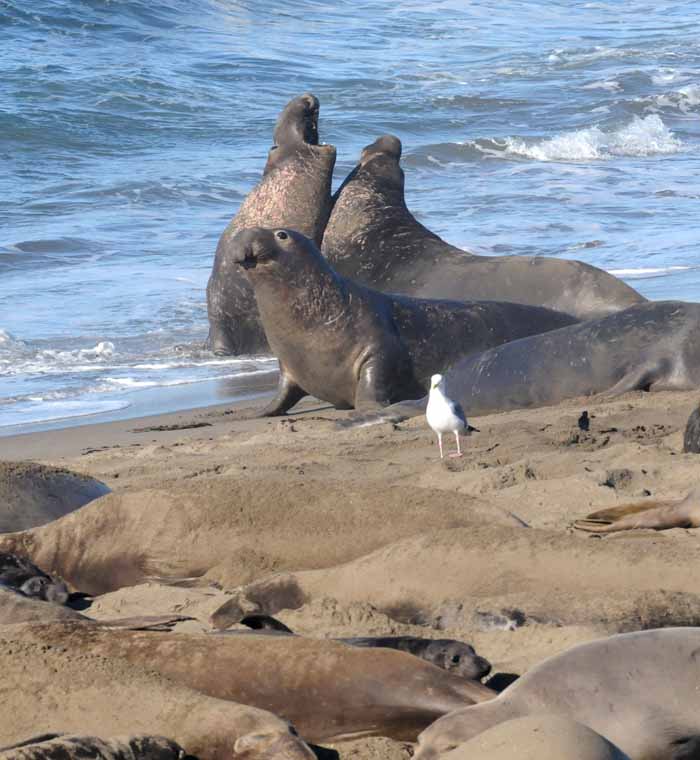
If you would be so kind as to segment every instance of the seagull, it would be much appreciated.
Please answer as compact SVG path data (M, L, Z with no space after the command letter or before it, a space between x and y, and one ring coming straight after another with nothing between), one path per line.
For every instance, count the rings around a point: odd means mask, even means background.
M461 405L447 398L444 392L444 379L442 375L436 374L431 377L430 390L426 413L426 418L429 425L437 435L441 460L443 457L442 434L451 432L455 435L457 446L457 452L449 455L453 457L462 457L459 438L460 432L468 433L472 431L480 432L475 428L469 425Z

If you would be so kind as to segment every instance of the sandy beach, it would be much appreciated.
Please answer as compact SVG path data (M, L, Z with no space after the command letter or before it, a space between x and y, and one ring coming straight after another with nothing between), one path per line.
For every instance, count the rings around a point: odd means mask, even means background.
M340 430L335 423L349 415L309 399L287 418L255 419L255 406L221 407L0 438L0 457L58 465L102 480L114 492L77 511L121 509L125 499L149 515L154 529L152 552L156 556L171 518L158 504L197 514L202 531L221 516L220 543L203 552L196 534L178 544L178 561L196 553L201 573L183 583L176 569L98 597L87 614L100 618L177 612L196 618L181 625L184 630L211 630L210 615L248 584L289 577L305 589L305 602L273 612L296 633L319 638L406 633L467 641L493 664L493 673L522 673L541 660L575 644L615 632L666 624L700 623L700 600L685 567L695 553L693 530L631 531L600 539L572 530L571 522L595 510L644 499L681 499L697 483L697 455L682 453L683 429L697 401L696 393L636 393L614 398L579 399L556 406L469 419L481 431L466 438L462 459L439 459L436 443L422 416L402 423ZM400 757L408 751L405 744L377 738L342 744L342 757ZM576 422L583 408L590 412L590 431L580 431Z

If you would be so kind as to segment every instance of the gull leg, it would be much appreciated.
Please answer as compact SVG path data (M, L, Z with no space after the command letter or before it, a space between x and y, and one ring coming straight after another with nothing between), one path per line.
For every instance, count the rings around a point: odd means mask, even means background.
M438 442L440 453L440 458L443 459L442 435L441 433L437 433L438 438Z
M456 430L455 432L455 436L457 445L457 452L455 453L450 454L450 457L454 458L458 458L462 457L462 451L461 453L459 434Z

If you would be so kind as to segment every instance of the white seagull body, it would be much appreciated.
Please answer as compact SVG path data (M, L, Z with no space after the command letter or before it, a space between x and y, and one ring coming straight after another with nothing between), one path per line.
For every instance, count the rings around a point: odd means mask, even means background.
M453 401L444 394L444 380L442 375L437 374L432 376L428 403L426 413L426 417L428 424L437 435L441 460L443 456L442 435L446 433L454 433L457 445L457 453L451 456L462 456L459 435L474 429L469 426L463 410L460 404Z

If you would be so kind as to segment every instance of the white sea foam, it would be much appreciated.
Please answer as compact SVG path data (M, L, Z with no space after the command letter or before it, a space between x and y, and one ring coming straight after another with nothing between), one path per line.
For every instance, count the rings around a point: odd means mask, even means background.
M687 271L693 269L692 266L680 266L658 267L624 268L608 270L610 274L620 277L625 277L629 279L641 279L653 277L666 276L682 271Z
M597 89L601 89L606 90L612 92L620 91L621 87L620 83L616 80L603 80L601 81L596 81L582 86L582 89L590 90Z
M2 408L1 422L2 426L12 426L23 425L41 422L52 422L68 418L89 416L111 412L128 408L132 404L127 400L95 400L91 402L66 400L56 401L41 399L27 399L28 403L19 404L15 406Z
M535 142L531 142L518 138L507 138L505 142L505 152L542 161L565 161L600 160L615 156L647 156L674 153L682 150L682 144L656 115L651 115L645 118L636 117L625 126L610 132L606 132L596 126L561 135Z
M663 93L652 97L639 99L639 102L645 103L648 111L652 111L663 109L673 109L683 114L687 114L695 111L700 104L700 85L696 84L690 84L667 93Z

